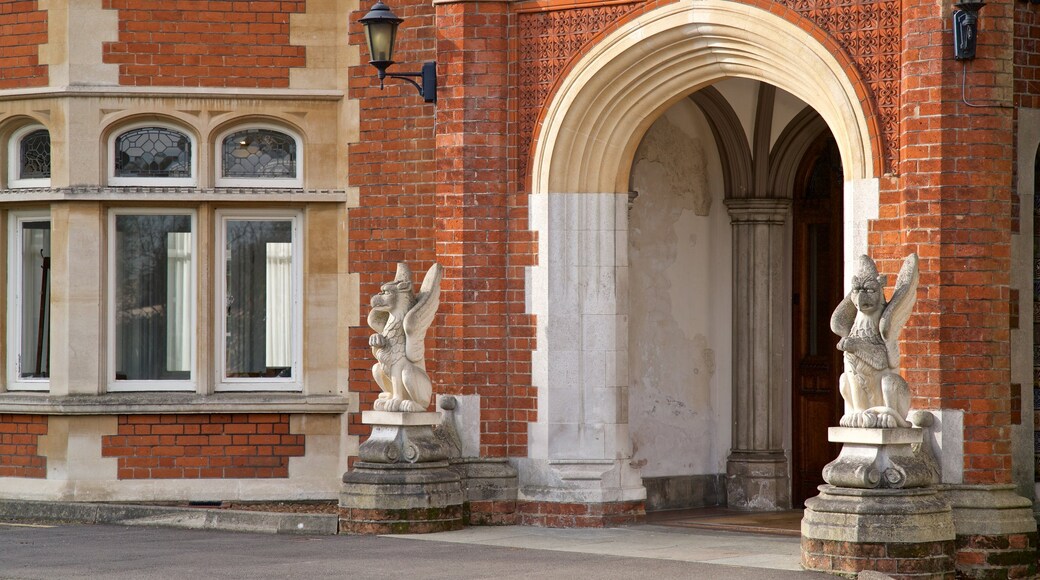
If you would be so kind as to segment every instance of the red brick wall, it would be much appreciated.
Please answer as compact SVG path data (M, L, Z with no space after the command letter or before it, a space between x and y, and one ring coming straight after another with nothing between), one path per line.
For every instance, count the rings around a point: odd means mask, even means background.
M0 36L0 89L12 89L45 86L49 83L47 66L39 64L39 45L48 43L47 29L48 25L47 12L39 10L38 1L0 1L0 28L3 32Z
M350 238L348 255L350 271L359 274L362 302L361 317L350 330L350 390L360 393L360 409L370 410L379 391L371 376L371 368L375 361L367 341L372 332L366 322L369 298L379 291L379 285L394 278L396 262L408 262L416 275L417 283L435 259L434 238L435 217L434 212L435 171L434 156L434 105L426 104L410 84L387 78L384 89L380 91L375 69L369 65L362 29L357 20L369 10L374 2L361 2L360 10L350 16L351 44L360 47L362 64L350 69L349 96L360 103L359 141L349 146L350 185L359 188L360 205L348 212ZM399 64L389 70L419 71L422 62L436 59L433 7L428 3L394 2L393 12L406 20L399 30L394 57ZM442 310L427 336L427 354L436 346L438 333L445 320ZM440 387L439 361L432 356L426 363L438 394L446 391ZM369 433L368 427L360 424L360 414L350 416L348 433L365 436Z
M103 8L119 10L119 41L103 43L103 63L119 64L120 84L142 86L195 86L212 87L285 88L289 86L289 68L305 66L305 48L289 44L289 15L305 10L305 1L153 0L103 0Z
M1029 108L1040 108L1040 9L1028 2L1015 4L1014 64L1015 100L1016 106Z
M117 435L102 437L102 456L118 458L118 479L267 478L287 478L289 458L303 456L305 452L305 436L289 434L289 414L185 414L181 415L119 415Z
M38 456L38 436L48 434L48 416L38 415L22 415L0 414L0 477L17 477L46 478L46 457Z
M982 107L970 107L961 100L962 64L952 59L949 8L924 0L904 1L900 173L898 179L883 180L880 219L873 224L869 243L883 270L893 275L906 252L916 251L921 259L921 288L915 312L904 335L902 367L915 395L914 407L965 410L965 483L1009 482L1011 475L1010 435L1009 302L1012 175L1014 157L1011 108L1011 1L987 5L979 38L978 58L968 65L968 100Z
M407 261L419 277L435 259L446 267L439 313L427 341L428 368L440 394L481 394L483 454L497 456L526 454L527 422L534 419L534 393L530 386L530 353L533 348L534 324L524 312L524 266L530 264L535 245L526 229L526 202L507 187L516 143L508 138L511 120L508 39L511 17L505 3L466 3L438 5L397 3L392 9L406 20L399 32L394 70L417 71L424 60L438 60L439 99L436 107L424 103L412 86L388 78L384 91L378 88L357 19L371 7L367 4L352 16L352 43L362 46L362 65L351 70L351 97L360 99L360 140L350 150L350 184L359 188L361 207L350 211L350 270L360 274L362 296L366 299L394 275L394 262ZM370 409L378 391L369 374L373 363L364 309L351 338L351 388L361 393L361 409ZM369 430L354 416L349 432L365 436Z
M481 396L481 454L489 457L526 454L527 422L535 419L535 395L530 385L530 357L535 332L530 317L524 313L523 265L531 265L532 237L526 230L526 204L520 199L509 195L509 162L517 150L509 138L509 37L513 19L507 2L459 2L437 4L438 65L443 67L445 88L437 105L437 258L446 267L442 298L446 324L439 333L437 356L440 382L458 392L478 392Z

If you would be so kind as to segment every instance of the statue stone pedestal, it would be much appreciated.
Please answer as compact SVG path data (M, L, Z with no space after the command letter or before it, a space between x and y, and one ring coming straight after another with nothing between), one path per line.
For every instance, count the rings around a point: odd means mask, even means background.
M829 440L844 444L841 455L824 468L824 479L829 483L820 487L820 495L807 500L802 523L802 564L806 569L845 574L868 570L885 573L895 578L921 577L954 578L956 544L951 508L936 485L937 479L934 463L927 454L913 447L922 443L922 430L917 428L877 429L855 428L830 428Z
M371 534L406 533L425 533L461 529L463 525L463 487L458 473L449 467L447 446L434 434L433 427L441 423L440 413L365 411L362 415L362 423L372 425L372 435L359 449L359 459L343 477L343 486L340 496L340 532Z
M890 488L894 489L923 487L933 484L937 479L936 468L927 455L915 453L913 446L923 444L923 430L919 428L854 428L830 427L828 440L844 444L838 457L824 468L823 477L826 482L837 487L860 488Z

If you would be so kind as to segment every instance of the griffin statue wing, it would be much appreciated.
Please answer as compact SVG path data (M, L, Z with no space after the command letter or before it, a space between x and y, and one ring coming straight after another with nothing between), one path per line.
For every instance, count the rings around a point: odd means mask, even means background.
M852 301L851 293L846 295L837 307L831 316L830 325L833 332L840 337L845 338L849 336L852 327L857 313L857 309Z
M415 364L423 360L425 347L424 343L425 335L435 316L439 304L440 284L444 270L440 264L434 262L424 278L414 305L405 316L403 324L406 338L406 357Z
M899 366L900 355L898 341L901 330L909 318L915 303L919 278L918 257L915 253L911 253L904 261L896 280L895 287L892 297L883 311L879 324L879 329L887 347L889 367L896 370Z

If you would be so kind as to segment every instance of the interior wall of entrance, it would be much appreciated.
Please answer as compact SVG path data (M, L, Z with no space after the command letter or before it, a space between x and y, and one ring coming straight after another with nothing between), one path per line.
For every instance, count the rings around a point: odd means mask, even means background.
M648 131L636 153L632 171L632 196L629 212L630 313L628 365L630 373L629 408L633 463L640 467L647 492L648 511L725 503L723 475L730 442L732 360L731 356L731 247L729 218L723 203L722 162L704 112L688 98L669 109Z

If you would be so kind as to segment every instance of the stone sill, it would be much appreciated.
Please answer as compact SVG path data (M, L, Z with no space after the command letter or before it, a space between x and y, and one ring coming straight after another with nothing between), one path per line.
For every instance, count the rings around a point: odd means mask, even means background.
M0 413L25 414L76 415L167 414L240 413L281 413L304 414L311 413L338 414L353 411L348 398L337 395L310 395L275 393L223 393L208 395L166 392L160 393L110 393L99 395L54 396L43 393L0 392Z
M0 189L0 203L43 201L154 201L199 202L227 201L240 202L305 202L346 203L350 201L348 190L323 190L286 188L234 187L208 188L185 187L99 186L80 186L76 187Z

